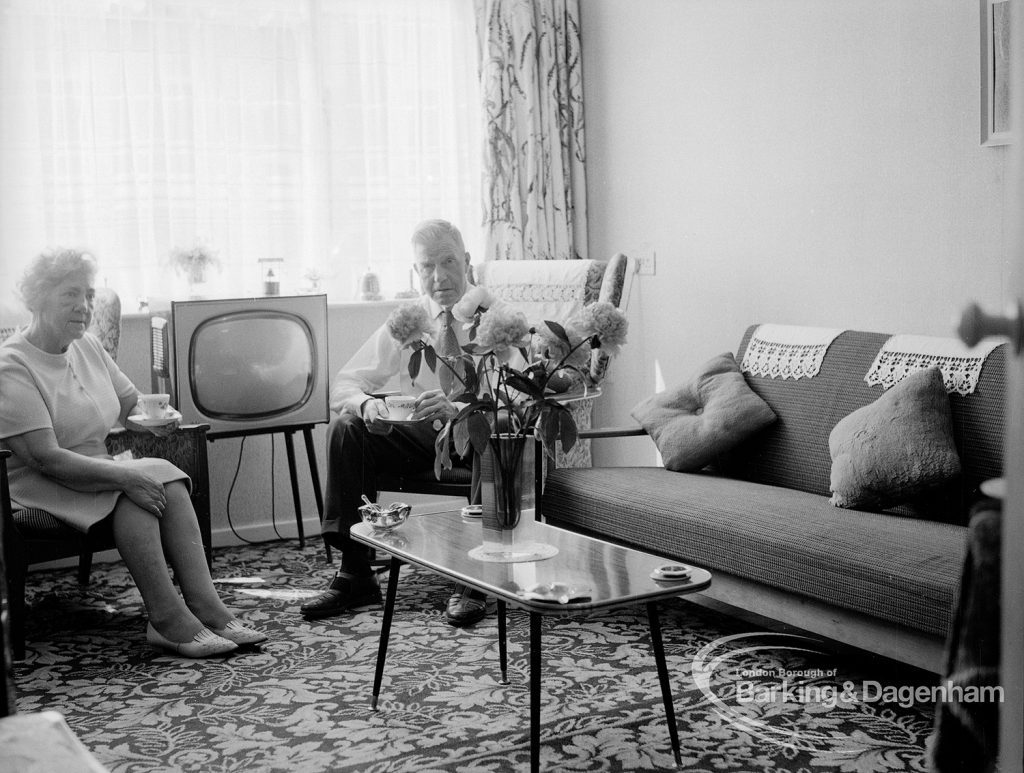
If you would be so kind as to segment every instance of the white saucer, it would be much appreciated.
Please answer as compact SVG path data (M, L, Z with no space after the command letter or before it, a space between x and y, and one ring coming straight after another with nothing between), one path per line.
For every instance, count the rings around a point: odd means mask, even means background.
M426 419L393 419L386 417L378 417L377 420L383 423L393 425L412 425L421 423L428 420Z
M136 413L129 416L128 420L141 426L148 427L162 426L182 419L182 414L173 408L169 408L165 416L157 418L149 418L141 413Z

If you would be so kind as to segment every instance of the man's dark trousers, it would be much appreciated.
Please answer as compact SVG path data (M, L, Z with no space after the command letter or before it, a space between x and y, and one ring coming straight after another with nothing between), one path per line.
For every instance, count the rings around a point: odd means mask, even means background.
M406 474L434 469L436 431L428 421L402 426L393 425L387 435L372 434L367 429L363 419L352 414L341 414L331 422L328 431L327 475L325 489L325 511L322 531L325 542L342 553L341 569L356 574L369 572L370 547L350 539L349 528L361 520L358 510L364 493L372 500L376 500L378 472ZM479 479L474 469L472 488L472 501L479 502ZM461 459L453 452L453 464L471 467L470 461Z

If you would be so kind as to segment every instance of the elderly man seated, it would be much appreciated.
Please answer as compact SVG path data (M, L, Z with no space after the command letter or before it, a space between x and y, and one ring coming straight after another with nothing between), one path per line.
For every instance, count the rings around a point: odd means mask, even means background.
M440 367L436 373L423 368L417 382L419 393L411 419L423 420L400 426L386 422L387 409L383 401L372 396L407 367L408 352L383 324L337 373L331 392L331 408L338 414L329 427L328 460L323 539L342 554L341 565L326 591L301 605L301 612L308 620L333 616L352 608L381 602L380 587L370 564L370 548L349 538L349 527L361 520L358 510L364 495L376 499L378 471L408 472L433 469L437 431L459 408L449 400L450 386L442 383L448 371ZM445 220L429 220L418 225L412 237L416 271L423 291L417 302L436 323L436 341L430 341L441 356L456 354L468 338L461 325L453 324L451 309L471 286L468 280L470 258L458 229ZM485 596L460 586L447 602L446 620L455 627L475 624L487 614ZM459 458L452 452L453 463L471 468L471 458ZM473 500L477 503L479 486L474 479Z

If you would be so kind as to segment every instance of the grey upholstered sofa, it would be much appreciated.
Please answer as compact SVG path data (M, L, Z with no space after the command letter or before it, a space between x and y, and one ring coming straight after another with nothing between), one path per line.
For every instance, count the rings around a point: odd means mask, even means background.
M887 335L846 330L833 341L815 378L794 380L743 374L748 384L774 411L779 419L722 458L717 469L685 474L656 467L557 469L548 473L541 512L552 523L712 569L714 580L704 599L762 615L841 642L937 672L941 671L943 648L957 593L965 549L966 523L983 481L1001 476L1005 372L1003 345L986 358L973 394L950 393L954 437L963 469L961 477L937 496L882 513L845 509L831 506L829 435L838 420L874 400L884 391L864 379ZM736 358L741 361L754 327L743 335Z

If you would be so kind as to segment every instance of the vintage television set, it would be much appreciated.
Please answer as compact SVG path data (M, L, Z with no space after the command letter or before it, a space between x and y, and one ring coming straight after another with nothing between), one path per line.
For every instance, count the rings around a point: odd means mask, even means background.
M329 422L329 391L326 295L301 295L178 301L172 302L169 314L151 316L152 391L171 394L171 404L181 412L183 422L209 424L209 440L277 432L284 433L300 540L304 544L293 440L294 431L303 432L317 505L322 517L323 507L311 430L314 425Z
M172 404L182 413L184 422L210 424L210 437L274 432L286 427L298 428L328 421L327 309L325 295L305 295L182 301L172 302L169 318L155 316L151 319L153 391L172 394Z

